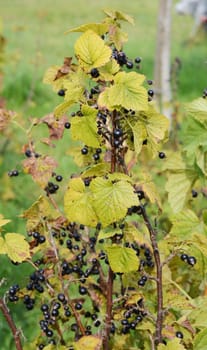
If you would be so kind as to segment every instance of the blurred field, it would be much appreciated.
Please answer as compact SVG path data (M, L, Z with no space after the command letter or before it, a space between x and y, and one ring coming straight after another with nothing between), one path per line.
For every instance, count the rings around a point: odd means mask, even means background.
M158 0L132 0L127 2L123 0L67 0L42 1L30 0L0 0L0 15L3 21L3 33L6 38L6 55L4 69L3 94L7 108L16 110L19 114L19 119L25 122L30 117L40 117L51 112L60 101L60 97L56 96L47 85L42 84L42 78L45 71L52 64L62 64L63 57L73 55L73 45L78 34L63 35L66 30L84 23L99 21L103 16L100 10L105 7L121 10L133 16L135 20L135 26L123 25L129 34L129 41L124 49L130 58L138 56L143 57L142 71L149 79L153 79L154 57L155 53ZM24 224L17 216L25 209L30 206L40 193L38 188L29 180L25 182L25 175L14 179L9 179L7 175L8 170L16 167L23 158L21 151L22 145L27 142L24 132L15 126L9 136L8 144L4 150L3 146L7 140L0 138L0 179L1 183L0 192L0 212L14 221L7 228L12 231L25 233ZM178 17L172 9L172 60L178 56L182 63L178 93L179 101L189 101L201 95L203 90L207 85L207 41L205 40L192 46L184 46L183 42L188 38L193 21L191 18ZM52 153L60 160L59 172L67 179L76 169L72 161L65 155L70 144L70 140L66 132L64 138ZM0 271L0 278L7 276L7 284L3 290L11 284L22 280L22 268L14 266L7 266L7 260L1 258L1 265L5 266ZM22 312L22 317L25 321L23 327L27 338L31 335L32 323L27 318L27 313L18 306L14 308L17 313ZM13 349L10 338L6 336L8 331L3 324L0 315L0 326L3 331L3 335L1 339L2 349Z

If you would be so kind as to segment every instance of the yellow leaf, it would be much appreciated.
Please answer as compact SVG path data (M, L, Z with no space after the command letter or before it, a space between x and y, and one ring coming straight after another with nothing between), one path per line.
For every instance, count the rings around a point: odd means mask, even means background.
M113 80L114 79L114 75L120 70L120 66L119 65L116 61L117 60L113 59L110 61L102 67L99 70L101 77L103 77L104 80L109 81Z
M60 104L55 108L54 113L55 117L59 118L60 117L68 111L71 106L75 104L75 101L68 100Z
M106 250L109 262L110 265L112 270L117 273L127 273L133 271L137 271L139 266L139 259L136 254L135 250L131 248L123 247L115 245L108 247L106 247Z
M1 236L0 239L0 254L6 254L6 251L4 245L4 240Z
M83 180L79 178L75 178L70 180L68 189L65 193L64 200L64 207L66 215L69 220L76 221L82 224L94 227L97 225L98 219L94 209L92 205L91 200L92 195L90 191L86 189Z
M83 25L82 25L78 27L71 29L65 32L65 34L73 32L85 32L89 30L91 30L97 34L100 35L104 35L108 30L108 24L104 23L91 23Z
M52 85L54 90L57 91L61 89L62 87L63 82L65 78L66 77L62 77L56 80L55 79L56 76L59 68L61 68L58 66L51 66L46 72L43 79L43 83Z
M29 244L26 241L24 236L20 234L14 233L7 233L4 238L5 238L4 247L6 253L11 260L15 262L20 262L24 261L29 258L30 258Z
M12 221L7 219L6 218L5 220L1 214L0 215L0 227L4 226L5 225L10 222Z
M80 38L76 41L75 46L75 53L80 63L85 69L89 70L93 68L97 68L102 66L107 63L110 59L111 55L111 50L97 34L90 30L89 30L80 36Z
M84 336L80 338L77 342L73 343L75 350L81 350L85 349L90 350L99 350L101 347L102 343L102 339L100 337L96 336L95 336L89 335L91 336Z

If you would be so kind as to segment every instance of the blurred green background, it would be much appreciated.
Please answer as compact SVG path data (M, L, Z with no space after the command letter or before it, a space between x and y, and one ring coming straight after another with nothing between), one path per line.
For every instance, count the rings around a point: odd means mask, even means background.
M125 47L125 51L130 58L138 56L143 58L141 70L149 79L153 79L154 60L155 52L158 5L159 0L133 0L129 1L121 0L66 0L40 0L0 0L0 14L3 25L2 33L6 39L4 63L3 68L3 88L2 92L7 108L18 112L18 119L26 125L30 117L41 117L53 111L54 107L61 102L61 98L55 95L49 86L43 84L42 80L45 70L51 65L61 65L64 57L73 55L73 45L79 34L73 33L64 35L65 30L81 24L102 20L103 16L101 9L107 7L123 11L133 16L135 21L135 26L123 24L129 35L129 40ZM30 178L22 175L16 178L8 178L7 173L10 169L18 168L21 160L24 158L21 152L22 147L27 141L25 133L17 126L13 126L11 130L5 135L0 135L0 213L13 221L5 227L7 231L25 233L24 221L17 217L23 210L28 208L39 195L40 191ZM199 37L195 45L184 45L192 29L193 18L178 16L172 7L172 46L171 55L172 63L176 56L181 60L182 66L179 77L178 96L178 102L189 101L201 95L203 90L207 85L207 40ZM23 286L28 272L28 267L12 266L5 257L0 256L1 265L0 278L6 277L6 281L1 289L1 296L12 283L19 283ZM60 161L58 170L64 177L66 186L69 175L77 169L67 154L70 143L69 133L65 132L64 137L51 152ZM12 307L18 326L22 328L26 337L30 339L34 334L34 320L22 308L20 304ZM1 348L5 350L14 348L11 339L8 328L3 321L0 314ZM21 320L17 317L21 314Z

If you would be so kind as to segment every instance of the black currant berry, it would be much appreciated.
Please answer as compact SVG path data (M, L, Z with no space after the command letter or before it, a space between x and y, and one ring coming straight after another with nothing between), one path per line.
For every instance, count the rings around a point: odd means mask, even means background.
M30 157L32 156L32 151L29 149L28 148L25 152L25 156L29 158Z
M64 89L60 89L58 92L58 95L61 96L65 96L65 90Z
M176 332L176 337L180 339L183 339L183 333L179 331Z
M198 196L198 192L193 189L192 188L191 194L192 192L192 197L195 198Z
M194 266L196 263L196 258L193 256L189 256L187 260L187 263L192 266Z
M152 85L153 83L153 81L151 80L147 80L148 85Z
M60 302L64 302L65 300L65 295L63 293L59 293L57 297L58 297L58 299Z
M66 122L64 125L65 129L70 129L71 125L71 123L70 122Z
M83 147L81 150L81 153L84 155L88 154L88 148L87 147Z
M141 64L141 58L140 57L136 57L135 59L135 63L139 64L140 62Z
M94 153L96 154L93 154L93 159L96 161L100 159L100 157L98 153Z
M49 329L48 328L45 332L46 336L48 337L52 337L53 335L53 331Z
M182 261L187 262L188 260L188 255L184 253L184 255L183 253L180 257Z
M122 129L116 128L115 127L113 134L115 138L118 138L122 136L123 134L123 133Z
M148 90L148 95L151 97L155 96L154 95L154 91L151 89Z
M82 304L80 303L76 303L75 306L76 311L77 310L81 310L82 308Z
M164 152L159 152L159 157L160 159L164 159L166 156Z
M93 78L95 78L99 77L100 73L99 75L99 72L97 68L92 68L94 69L91 69L90 73Z
M133 62L128 60L126 63L126 67L129 69L132 69L134 65L133 66Z

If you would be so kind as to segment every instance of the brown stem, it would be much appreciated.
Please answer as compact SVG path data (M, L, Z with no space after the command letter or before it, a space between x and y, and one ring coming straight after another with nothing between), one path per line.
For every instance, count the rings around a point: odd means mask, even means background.
M162 266L160 258L160 255L157 242L156 239L156 232L153 228L150 221L145 209L143 205L142 207L142 215L144 219L146 225L149 232L155 261L156 269L156 275L157 297L157 310L156 325L155 336L154 341L156 346L157 345L162 342L162 338L163 316L163 299L162 278Z
M112 300L113 292L113 280L114 274L110 267L109 268L108 276L107 289L107 306L106 313L105 328L105 332L103 342L103 350L109 350L109 338L111 326L112 314L113 298Z
M13 319L12 318L8 308L7 307L3 299L1 297L0 300L0 308L10 328L14 338L15 344L17 350L23 350L23 348L21 342L20 333L15 324Z

